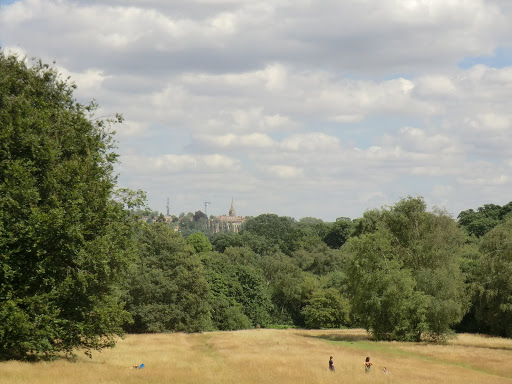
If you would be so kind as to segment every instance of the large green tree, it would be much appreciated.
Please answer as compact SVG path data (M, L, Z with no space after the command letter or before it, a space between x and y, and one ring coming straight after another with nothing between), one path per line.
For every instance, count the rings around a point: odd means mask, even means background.
M210 286L210 299L214 324L217 329L228 330L246 328L253 326L266 326L270 324L271 299L264 280L262 271L257 265L258 256L250 249L242 247L228 247L223 254L215 252L203 255L203 261Z
M128 289L127 308L133 316L135 322L129 326L128 330L132 332L163 332L170 331L193 332L211 329L209 297L209 287L203 272L203 267L200 260L193 247L185 242L182 236L164 223L155 223L144 227L138 236L139 250L139 259L128 281Z
M114 346L116 335L122 334L122 324L129 318L119 300L119 285L132 258L132 220L122 200L115 199L116 178L112 170L117 157L109 122L94 118L95 104L83 105L73 97L74 85L62 79L54 69L39 62L32 64L0 50L0 355L18 357L42 354L51 355L61 351L72 353L74 348L83 348L87 351Z
M305 317L302 311L307 304L313 292L319 289L321 285L319 279L311 273L302 271L294 262L292 258L282 253L266 256L261 259L261 264L265 281L268 286L271 295L273 306L272 314L272 319L275 324L305 326Z
M305 320L305 326L309 328L339 328L348 325L349 321L349 314L350 310L348 301L343 297L337 289L332 288L314 290L311 296L302 310Z
M427 212L424 199L411 197L400 201L388 209L368 211L357 224L356 231L357 236L349 239L343 248L350 256L349 278L353 294L352 301L354 311L364 326L370 330L380 339L421 339L425 337L436 339L443 338L451 332L451 327L459 322L468 309L468 296L459 264L463 253L466 236L457 226L455 221L443 212Z
M486 331L492 334L504 337L512 337L512 224L512 219L509 220L499 225L485 235L484 235L481 247L482 259L478 275L476 296L475 303L475 312L477 320L484 326Z
M301 236L301 232L297 226L293 218L280 216L273 214L263 214L256 217L250 218L244 222L241 233L243 235L251 235L263 238L266 242L272 246L263 251L268 254L274 252L277 248L286 254L290 254L293 250L298 249L298 242ZM257 251L254 247L253 250Z
M219 233L214 236L211 243L214 251L223 253L228 247L243 247L244 243L243 238L237 233Z
M210 297L209 299L212 310L212 320L215 328L221 330L232 330L248 328L251 326L251 321L244 311L240 298L243 297L243 289L238 278L237 273L238 268L227 255L212 252L208 254L203 255L202 261L205 268L205 272L210 288Z
M334 223L330 224L327 231L323 237L323 241L331 248L340 248L348 239L351 235L354 229L355 224L351 219L344 217L339 217Z
M196 253L201 253L208 252L212 250L212 246L206 235L200 232L195 232L187 237L186 242L187 244L191 245Z
M350 240L344 248L351 256L348 270L351 300L353 313L357 318L357 322L370 331L376 339L393 340L411 340L426 330L426 296L420 292L415 292L416 285L410 269L404 268L404 264L399 255L394 249L392 242L392 237L388 231L382 229L376 232L361 235Z
M477 237L481 237L508 218L512 218L512 201L503 206L501 206L494 204L486 204L480 207L475 212L472 208L461 212L458 216L458 222L468 233Z

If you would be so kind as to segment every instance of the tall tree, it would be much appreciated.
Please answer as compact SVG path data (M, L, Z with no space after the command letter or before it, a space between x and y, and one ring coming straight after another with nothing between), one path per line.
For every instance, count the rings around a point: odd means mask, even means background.
M273 304L272 319L275 324L286 324L300 326L305 326L305 321L304 314L302 311L314 291L320 288L320 282L313 274L302 271L293 261L291 257L278 252L279 254L269 255L262 258L261 264L265 281L269 288Z
M240 247L244 246L244 242L241 236L237 233L217 233L213 238L212 243L213 250L219 252L223 253L228 247Z
M238 278L237 273L238 268L229 257L224 254L219 254L211 252L202 255L202 261L205 268L205 274L210 287L210 295L209 299L212 310L212 321L215 328L221 330L232 330L248 328L251 326L251 321L248 316L244 313L244 309L240 299L243 295L243 289Z
M458 216L458 222L469 234L477 237L481 237L498 225L508 219L512 217L512 201L503 206L501 206L494 204L486 204L476 210L470 209L461 212Z
M207 215L201 211L196 211L193 217L193 220L194 222L205 221L208 219Z
M84 348L87 352L113 346L117 335L122 334L122 325L129 317L120 304L118 286L134 256L132 240L132 217L125 208L124 201L115 199L116 180L112 170L117 158L109 122L93 118L96 104L83 105L73 98L74 84L61 80L57 71L40 62L30 66L26 61L0 51L0 339L0 354L5 356L24 357L31 353L51 355L61 351L72 353L73 348ZM114 121L121 122L118 115Z
M323 237L323 241L331 248L340 248L348 239L351 236L355 226L354 222L348 218L344 217L340 217L333 223L329 227L326 233Z
M193 332L211 329L209 297L209 288L200 259L191 246L186 244L182 236L164 223L155 223L144 227L138 237L139 243L139 260L128 282L127 308L133 316L135 322L127 329L132 332L163 332L170 331Z
M486 327L486 330L492 334L504 337L512 337L512 222L512 218L504 223L499 225L485 235L481 246L482 260L479 272L478 287L475 303L475 310L477 319Z
M305 318L305 326L309 328L339 328L348 325L349 321L349 302L341 295L339 291L334 288L327 288L313 291L311 296L302 311Z
M296 221L292 218L279 216L274 214L263 214L253 218L250 218L244 222L241 234L244 235L249 234L261 237L288 255L294 250L298 248L298 241L301 235L299 229L294 225ZM266 250L266 252L273 252L275 248Z
M186 243L192 246L195 252L197 253L201 253L208 252L212 250L212 246L206 235L200 232L195 232L187 237Z
M343 249L350 255L349 279L353 290L353 307L367 328L372 330L379 339L420 339L424 336L435 339L442 338L451 333L451 327L459 322L468 309L468 298L459 264L464 247L465 235L457 226L454 220L443 212L427 212L425 202L420 198L408 198L400 201L388 209L368 211L358 222L356 228L357 237L349 239Z

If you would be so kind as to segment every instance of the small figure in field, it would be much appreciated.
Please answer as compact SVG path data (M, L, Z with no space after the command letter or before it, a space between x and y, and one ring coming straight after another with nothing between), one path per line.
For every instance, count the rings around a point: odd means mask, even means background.
M364 364L366 374L367 373L369 373L371 368L372 363L370 361L370 357L366 357Z
M329 363L329 369L331 372L335 372L333 357L334 356L330 356Z
M389 372L386 367L383 367L382 369L382 373L386 374L390 373Z

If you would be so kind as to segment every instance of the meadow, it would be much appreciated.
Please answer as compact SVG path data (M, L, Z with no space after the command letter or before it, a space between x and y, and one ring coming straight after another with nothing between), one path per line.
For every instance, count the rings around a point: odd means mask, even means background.
M465 334L461 334L444 344L385 342L372 342L364 330L296 330L255 329L230 332L207 332L199 334L160 334L128 335L119 341L116 348L93 353L92 360L80 352L75 362L65 358L54 361L33 363L10 361L0 363L0 384L75 384L83 383L104 384L164 384L174 383L193 384L216 383L229 384L276 383L280 384L315 383L325 384L338 383L440 383L489 384L512 383L512 340ZM366 356L370 356L373 364L371 373L365 373L363 363ZM328 371L328 361L331 354L334 358L336 372ZM134 369L133 366L144 363L144 369ZM388 374L381 373L384 366L389 370Z

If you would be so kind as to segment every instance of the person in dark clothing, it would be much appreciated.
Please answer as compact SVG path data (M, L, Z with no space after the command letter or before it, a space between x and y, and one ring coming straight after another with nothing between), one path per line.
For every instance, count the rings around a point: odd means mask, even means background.
M366 374L367 373L369 373L371 369L372 363L370 361L370 357L366 357L364 364Z
M329 363L329 369L332 373L333 372L335 371L333 358L334 357L330 356Z

